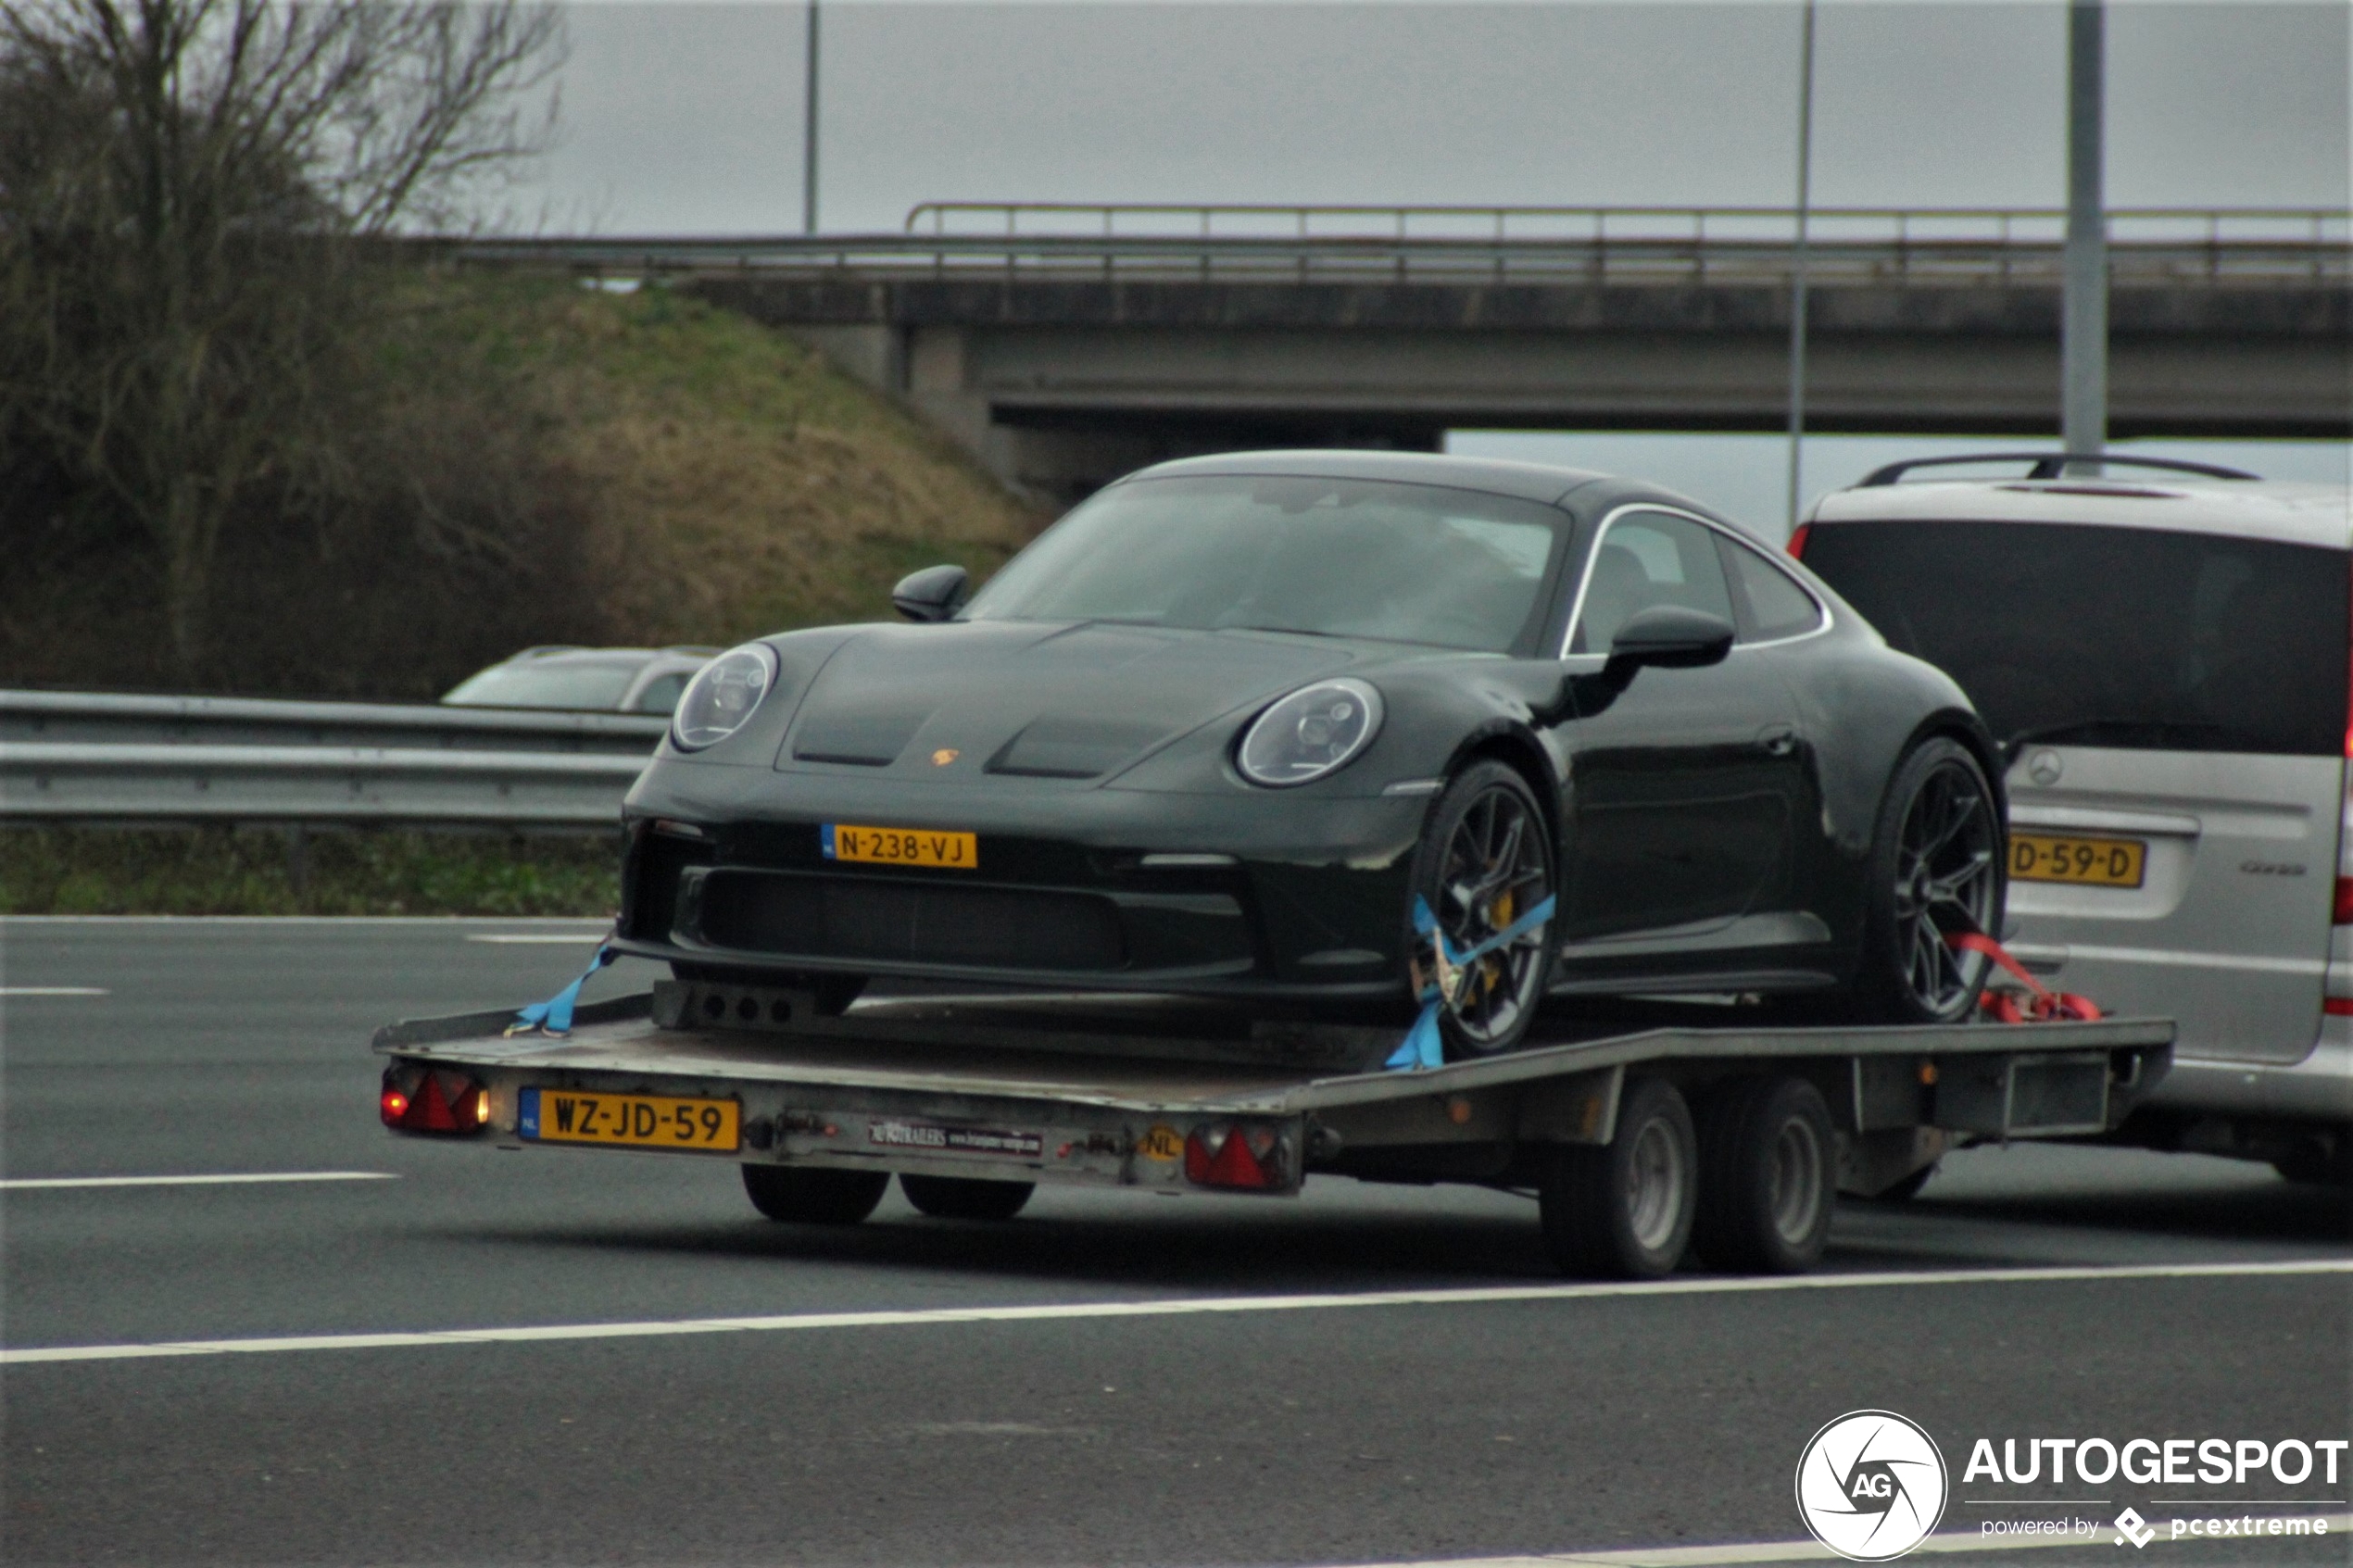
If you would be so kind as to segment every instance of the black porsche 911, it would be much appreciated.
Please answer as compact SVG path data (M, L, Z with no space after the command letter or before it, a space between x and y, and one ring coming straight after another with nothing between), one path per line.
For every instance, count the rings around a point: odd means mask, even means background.
M1807 571L1688 500L1640 482L1549 467L1415 455L1278 451L1168 462L1107 486L1046 532L967 601L962 568L917 571L893 596L911 625L863 624L778 633L729 651L698 675L625 809L630 838L617 948L698 973L798 986L837 1009L872 975L1203 996L1353 1013L1435 996L1449 1054L1486 1054L1516 1044L1546 994L1813 993L1857 1020L1952 1022L1973 1009L1986 960L1945 938L1999 927L2006 884L1999 754L1959 687L1933 667L1896 652Z

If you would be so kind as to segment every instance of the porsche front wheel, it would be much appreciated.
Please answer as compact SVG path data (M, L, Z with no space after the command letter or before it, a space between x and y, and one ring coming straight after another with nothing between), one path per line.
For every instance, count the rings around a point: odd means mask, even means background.
M1534 793L1517 771L1501 761L1477 761L1455 777L1433 805L1416 859L1413 887L1445 939L1444 950L1416 932L1412 941L1421 986L1440 991L1440 1028L1449 1058L1484 1057L1509 1049L1521 1041L1542 998L1551 970L1550 920L1494 941L1555 891L1554 849L1547 820Z

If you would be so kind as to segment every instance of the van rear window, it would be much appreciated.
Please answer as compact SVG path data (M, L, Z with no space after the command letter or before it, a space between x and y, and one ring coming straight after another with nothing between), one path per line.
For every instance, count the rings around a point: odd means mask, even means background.
M1941 666L1964 687L1997 737L2132 748L2339 756L2346 745L2348 644L2348 559L2344 552L2307 546L2167 532L2080 525L1910 521L1820 524L1811 529L1804 560L1897 647Z

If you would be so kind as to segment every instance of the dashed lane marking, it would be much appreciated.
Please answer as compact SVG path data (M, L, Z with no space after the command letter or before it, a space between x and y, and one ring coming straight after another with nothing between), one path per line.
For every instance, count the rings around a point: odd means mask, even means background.
M15 986L0 985L0 998L35 997L106 997L110 994L107 988L86 986L46 986L30 985Z
M2353 1258L2276 1261L1888 1273L1716 1279L1697 1277L1640 1282L1285 1296L1257 1296L845 1312L128 1344L0 1348L0 1365L322 1350L442 1347L576 1339L644 1338L721 1333L751 1333L1399 1307L1471 1305L1630 1297L1726 1295L1882 1288L2168 1279L2339 1275L2353 1273Z
M308 1183L390 1180L398 1178L395 1173L344 1171L294 1173L216 1173L0 1179L0 1189L6 1190Z

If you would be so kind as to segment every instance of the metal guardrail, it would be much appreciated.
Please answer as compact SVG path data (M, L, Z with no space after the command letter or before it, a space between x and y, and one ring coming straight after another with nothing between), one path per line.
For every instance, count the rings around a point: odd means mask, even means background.
M667 722L658 717L240 699L0 691L0 821L20 823L233 822L303 825L396 824L573 829L616 826L622 799L647 762Z
M1786 280L1794 262L1795 212L1783 208L1175 206L938 202L917 206L900 232L686 240L657 237L432 240L410 242L466 264L560 266L607 276L733 273L940 279L1464 283L1690 282ZM1821 208L1808 216L1809 273L1821 282L2055 282L2062 267L2064 213L2057 209ZM2353 214L2344 209L2113 209L2111 272L2120 283L2225 284L2341 280L2353 275Z
M240 746L327 746L547 752L598 752L647 757L668 728L661 716L442 706L13 690L0 690L0 746L19 742Z

